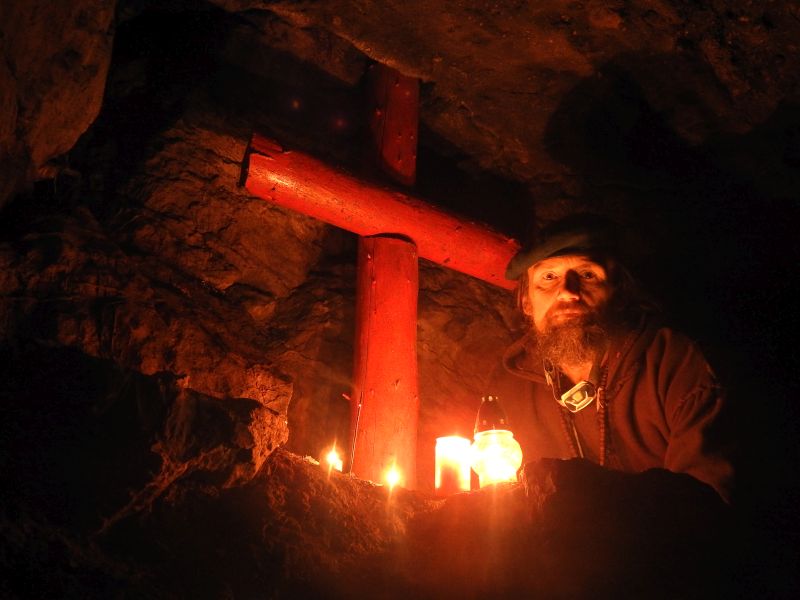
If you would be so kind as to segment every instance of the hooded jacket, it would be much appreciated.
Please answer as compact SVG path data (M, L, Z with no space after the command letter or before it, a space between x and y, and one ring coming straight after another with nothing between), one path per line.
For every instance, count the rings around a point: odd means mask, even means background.
M604 385L593 403L576 414L569 413L558 404L545 380L542 360L536 355L535 342L530 333L508 348L503 359L506 373L496 379L493 390L500 398L515 436L522 448L524 462L544 458L574 458L579 444L585 458L597 463L604 452L606 467L634 473L653 468L662 468L679 473L686 473L713 487L726 502L730 499L733 471L722 436L721 422L725 396L699 347L686 336L643 320L638 327L613 341L602 365ZM569 441L577 435L577 443Z

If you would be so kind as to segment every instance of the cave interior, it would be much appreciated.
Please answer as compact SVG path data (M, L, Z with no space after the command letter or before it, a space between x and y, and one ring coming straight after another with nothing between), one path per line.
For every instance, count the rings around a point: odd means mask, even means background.
M0 11L0 316L3 422L0 437L4 598L597 597L795 597L798 587L798 438L796 317L800 167L800 7L789 1L598 0L541 2L312 0L73 0L59 3L6 1ZM565 499L558 509L513 485L440 499L433 494L434 439L453 433L469 437L494 364L525 326L510 291L421 258L416 333L419 392L416 489L394 489L319 468L325 448L348 441L351 413L358 238L355 234L256 197L242 184L249 145L255 133L356 177L410 193L440 210L521 241L552 220L582 210L607 215L625 227L637 257L631 268L673 326L698 341L728 393L737 446L737 495L720 534L736 548L735 557L707 556L721 541L695 537L705 527L688 508L658 522L605 518L627 498L583 478L580 489L595 500L588 514ZM419 81L419 121L415 183L404 187L369 169L365 73L376 63ZM655 514L675 499L664 496L650 506Z

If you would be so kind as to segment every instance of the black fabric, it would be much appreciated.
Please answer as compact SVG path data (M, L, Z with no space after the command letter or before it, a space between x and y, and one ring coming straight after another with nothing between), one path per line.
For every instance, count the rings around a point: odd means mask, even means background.
M619 246L620 235L615 224L598 215L586 214L578 214L561 220L544 229L536 241L526 245L513 257L507 266L505 275L508 280L518 279L529 267L546 258L568 254L586 253L590 255L599 254L617 256L622 252Z

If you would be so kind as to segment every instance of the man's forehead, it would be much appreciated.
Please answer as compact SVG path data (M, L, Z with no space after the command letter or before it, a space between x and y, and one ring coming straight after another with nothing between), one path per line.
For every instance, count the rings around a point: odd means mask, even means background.
M605 269L606 267L603 262L587 254L566 254L544 259L531 266L528 271L531 274L544 270L557 269L566 269L582 267L595 267Z

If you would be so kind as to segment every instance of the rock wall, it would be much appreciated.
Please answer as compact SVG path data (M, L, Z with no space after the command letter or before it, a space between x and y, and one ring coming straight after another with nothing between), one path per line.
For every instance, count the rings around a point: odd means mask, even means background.
M11 195L36 179L50 178L58 167L65 166L63 157L75 144L79 136L91 125L100 110L106 78L110 64L113 39L115 3L91 0L49 5L23 2L5 3L0 16L4 60L0 62L0 165L0 206L4 205Z

